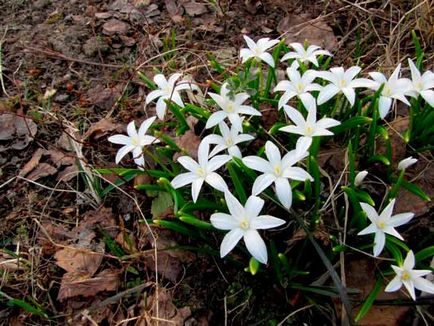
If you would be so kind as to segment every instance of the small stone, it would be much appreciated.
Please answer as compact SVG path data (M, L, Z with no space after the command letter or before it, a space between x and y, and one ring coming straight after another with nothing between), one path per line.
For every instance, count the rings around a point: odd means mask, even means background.
M129 24L116 19L112 19L108 21L103 25L103 33L107 35L122 34L123 34L127 33L130 28Z
M98 12L94 14L95 18L100 19L107 19L111 17L112 17L112 13L106 12Z

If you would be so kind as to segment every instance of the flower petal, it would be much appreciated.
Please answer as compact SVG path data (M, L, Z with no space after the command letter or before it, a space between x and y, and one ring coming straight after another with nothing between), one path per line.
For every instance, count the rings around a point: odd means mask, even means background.
M342 88L342 91L349 102L352 108L353 105L354 107L355 99L355 93L354 89L349 87L344 87L346 88Z
M134 150L135 146L130 145L126 145L122 147L118 150L118 151L116 155L115 160L116 164L118 164L124 156L133 150Z
M400 289L402 286L401 278L397 275L390 281L390 282L386 287L384 290L386 292L394 292Z
M223 111L216 111L218 112L214 112L208 119L205 128L207 129L215 126L221 122L227 117L227 113Z
M154 116L150 118L149 118L142 122L141 126L140 127L138 132L138 136L140 137L144 136L149 128L155 120L158 117Z
M235 228L226 234L222 241L220 248L220 255L222 258L228 254L237 244L244 234L243 230L239 228Z
M415 290L413 282L410 280L403 280L402 282L406 288L408 292L413 300L416 300Z
M211 215L210 220L211 224L216 228L222 230L231 230L237 228L239 224L237 220L232 217L231 215L223 213L215 213Z
M384 119L390 110L392 104L392 100L390 97L380 96L379 101L379 110L380 116L383 120Z
M251 169L264 173L272 173L273 170L268 161L260 157L256 156L247 156L242 159L243 163L248 167Z
M177 159L177 160L184 168L190 171L195 172L196 172L196 170L200 168L199 164L189 156L182 156Z
M245 210L244 208L238 200L238 199L233 196L228 190L224 195L225 195L225 199L228 209L232 216L236 218L240 218L244 216L245 214Z
M244 241L249 252L256 260L264 264L266 264L268 259L267 251L265 243L259 234L256 230L248 230L244 235Z
M292 121L298 126L304 126L306 122L303 116L299 111L294 108L287 105L284 105L283 107L285 112L291 121Z
M363 210L366 214L368 218L371 222L375 224L379 218L375 208L370 205L366 203L360 203L361 206Z
M418 289L427 293L434 294L434 283L433 283L430 281L421 277L420 277L413 280L414 287Z
M305 181L307 180L314 181L314 180L310 174L303 169L299 167L287 167L283 173L283 176L286 178L293 179L291 180Z
M261 59L265 62L271 67L274 68L275 64L274 60L271 54L267 52L263 53L258 57Z
M228 191L228 187L226 183L222 177L218 174L214 172L212 173L207 174L205 180L209 185L218 190L222 192L224 192Z
M413 251L410 250L407 254L407 255L404 261L403 266L404 269L409 270L413 269L415 265L415 257Z
M365 235L369 234L376 233L378 229L376 225L373 223L371 224L367 227L362 230L358 233L356 234L359 235Z
M245 211L248 218L254 218L258 216L264 205L264 200L256 196L250 196L247 200L246 204L245 205Z
M188 173L183 173L176 176L171 182L172 187L176 189L184 186L191 183L198 178L196 174L192 172L186 172Z
M383 232L393 236L403 241L404 241L403 237L391 226L386 226L382 229L383 231Z
M320 105L326 102L340 92L340 89L335 85L333 84L329 84L327 85L321 89L320 93L319 93L317 101L318 105Z
M273 166L281 163L281 156L280 152L278 148L273 142L269 141L267 141L265 145L265 152L269 162Z
M277 227L282 225L286 223L286 221L282 219L278 218L268 215L261 215L251 221L250 226L254 229L268 229Z
M218 169L229 161L232 158L228 155L219 155L210 159L210 160L207 165L207 171L211 172L216 170Z
M389 225L393 227L397 227L403 225L407 223L414 217L414 213L402 213L392 216L388 221L388 225Z
M389 203L384 209L379 216L381 220L387 220L391 218L393 211L395 203L395 199L394 199L389 202Z
M194 203L196 203L197 199L204 181L204 179L202 178L197 178L195 181L194 179L191 186L192 198Z
M131 138L125 135L119 134L115 135L114 135L108 138L108 141L114 143L114 144L129 145L131 144Z
M163 120L166 112L166 109L167 105L165 101L166 97L164 96L162 97L160 97L156 104L156 111L157 115L160 120Z
M276 179L276 178L273 174L269 173L265 173L257 177L255 181L254 182L252 189L252 195L256 196L259 194L272 184Z
M146 98L145 103L148 104L157 98L158 98L166 94L165 92L159 89L152 91L148 94Z
M290 208L292 204L292 190L288 180L285 178L277 178L275 181L276 190L276 194L279 200L286 209Z
M167 85L168 83L164 75L162 74L156 74L153 79L154 81L160 89L164 89Z
M377 230L376 234L375 232L374 242L373 255L376 257L381 253L384 247L385 243L385 234L381 230Z

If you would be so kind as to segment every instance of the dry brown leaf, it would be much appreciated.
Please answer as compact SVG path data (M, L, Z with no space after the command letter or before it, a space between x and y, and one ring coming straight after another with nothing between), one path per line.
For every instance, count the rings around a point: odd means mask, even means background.
M193 130L188 130L185 134L179 137L176 137L175 140L176 144L192 158L197 160L197 153L199 145L201 141L201 138L195 134ZM173 158L174 162L175 161L181 156L186 155L182 153L176 153Z
M375 262L371 259L361 259L357 260L353 260L346 263L346 280L348 288L360 289L361 293L359 297L361 303L368 296L376 281L375 272L376 271ZM386 326L401 325L400 321L404 314L409 310L409 306L379 306L373 305L366 316L357 325L372 326ZM383 288L376 299L383 300L403 299L403 295L400 292L386 293ZM359 306L354 307L354 315L360 309L360 305Z
M118 127L118 125L113 123L111 119L104 118L102 119L96 123L92 124L91 126L86 132L83 137L83 139L86 139L92 137L95 139L98 139L104 136L109 132L116 130Z
M70 273L74 273L82 275L92 276L97 270L102 262L103 256L102 252L97 252L82 248L66 247L56 252L54 256L56 260L57 265L65 270Z
M182 8L176 4L177 3L173 0L165 0L165 5L168 12L173 22L178 23L182 22L183 18L182 17Z
M36 150L32 157L24 166L20 171L19 174L21 176L25 176L29 173L36 168L45 152L46 151L40 148Z
M62 301L68 298L76 296L91 297L102 291L115 291L119 285L119 278L118 280L119 271L107 269L98 274L93 278L88 278L88 275L83 276L82 274L74 272L65 273L62 279L60 289L59 288L58 300Z
M207 8L204 3L199 3L193 0L193 1L183 4L183 6L187 14L192 17L204 14L205 13L209 10Z
M0 115L0 141L12 140L11 144L7 146L0 146L0 152L10 149L21 150L27 147L30 142L37 133L37 125L30 119L23 117L18 114L14 114L2 112Z
M330 50L333 50L337 45L337 39L330 26L326 23L324 19L314 20L307 14L300 14L298 15L291 15L287 16L280 21L278 25L277 30L280 34L284 34L285 40L287 44L294 42L298 42L303 44L306 39L311 44L320 46Z
M159 318L162 320L166 320L166 322L160 320L160 325L164 326L173 325L185 325L185 320L191 316L191 311L189 307L185 307L177 309L173 302L173 298L167 290L163 288L159 288L158 296ZM143 308L147 310L141 315L155 316L156 312L157 297L155 292L147 301L146 299L147 306ZM153 325L152 320L147 320L147 324L142 325Z
M26 177L30 180L35 181L41 178L48 176L53 175L57 173L57 169L53 166L47 163L41 163L37 165L37 167Z
M80 171L76 165L72 165L65 168L65 169L58 173L57 178L56 176L56 181L62 181L67 182L71 180L75 177L77 176Z

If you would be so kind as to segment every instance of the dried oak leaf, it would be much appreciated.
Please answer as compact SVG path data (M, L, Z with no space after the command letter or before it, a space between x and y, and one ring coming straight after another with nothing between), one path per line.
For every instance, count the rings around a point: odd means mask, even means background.
M185 320L191 316L191 311L189 307L176 308L176 307L173 303L173 298L167 290L163 288L159 288L158 297L158 307L159 317L163 320L168 321L163 324L172 325L185 325ZM142 314L142 316L154 316L156 313L157 296L155 292L152 296L145 301L147 305L143 305L145 310ZM149 320L147 324L152 325L152 320Z
M208 9L205 4L201 3L199 3L193 0L193 1L188 2L183 4L183 6L187 14L192 17L204 14L204 13L208 12Z
M87 249L83 248L69 247L65 247L55 253L56 264L65 270L70 273L77 273L81 275L86 275L89 277L93 275L97 270L102 262L103 256L103 252L97 252Z
M88 278L88 275L84 275L74 272L65 273L62 279L60 289L59 288L58 300L62 301L68 298L77 296L92 297L98 293L104 291L115 291L119 285L119 271L107 269L101 272L92 278Z
M35 181L41 178L48 176L53 175L57 173L57 169L53 166L47 163L41 163L26 177L30 180Z
M5 146L0 146L0 152L4 151L10 148L12 149L19 150L23 149L28 146L30 142L37 133L37 126L31 119L23 117L17 114L13 114L6 112L0 112L0 141L8 141L12 140L12 144Z
M175 138L175 141L179 148L180 148L185 152L191 157L196 160L197 160L197 153L199 145L201 141L201 138L195 134L193 130L189 130L183 135ZM176 153L173 158L174 162L175 161L181 156L186 155L185 153Z
M174 0L165 0L165 5L168 12L173 22L178 23L182 22L183 18L182 17L182 8L179 6L177 4Z
M95 139L98 139L104 136L108 133L117 129L119 126L118 124L114 124L112 120L110 119L104 118L99 121L91 126L86 132L83 137L83 140L92 137Z
M297 15L290 15L283 18L278 25L277 30L280 34L284 34L285 40L288 44L294 42L302 43L302 45L306 39L311 44L320 46L332 50L337 46L338 42L336 37L333 32L332 28L326 23L324 19L314 19L306 14L301 14Z
M115 19L110 19L110 20L103 24L103 33L106 35L122 34L126 34L130 28L129 24L119 20Z

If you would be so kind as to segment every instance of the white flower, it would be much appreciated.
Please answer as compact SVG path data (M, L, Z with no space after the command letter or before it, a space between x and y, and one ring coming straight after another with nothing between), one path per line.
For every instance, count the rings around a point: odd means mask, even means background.
M206 124L206 128L210 128L216 125L222 121L226 118L228 118L232 125L237 126L235 127L242 131L242 121L240 115L241 114L260 116L261 114L259 111L250 106L242 105L249 97L248 93L243 93L235 94L233 99L230 98L229 95L230 90L227 88L228 84L224 83L221 88L220 95L210 92L209 94L212 98L222 110L213 113L208 119Z
M340 124L340 122L334 119L328 118L323 118L317 121L317 108L314 98L306 100L306 106L308 113L306 120L299 111L292 107L285 105L284 108L285 112L295 125L291 125L280 128L279 130L290 133L298 134L306 137L325 136L330 136L334 134L326 129L336 126Z
M159 74L155 75L153 80L158 85L159 89L150 92L146 98L146 105L157 98L159 98L156 104L156 112L159 119L164 119L165 114L167 106L166 100L170 100L182 107L184 107L184 104L179 93L180 90L194 89L199 88L195 85L191 84L191 82L185 80L179 81L177 80L183 75L179 73L174 73L176 74L171 75L167 81L163 74Z
M390 110L392 103L393 99L397 99L409 106L411 106L405 96L411 89L411 81L406 78L399 78L400 69L401 65L399 64L392 74L388 80L382 73L378 72L370 72L369 74L374 81L376 85L371 89L377 90L384 84L379 100L379 110L380 116L383 120L387 114Z
M299 43L290 43L291 47L297 52L290 52L284 55L281 60L282 62L291 59L298 59L305 63L309 61L318 67L317 56L322 55L332 56L330 52L326 50L322 50L319 46L314 45L310 45L306 50L303 45Z
M406 169L417 162L417 159L414 158L410 156L410 157L404 159L399 162L397 169L400 170L404 170Z
M292 166L309 155L307 151L311 143L311 139L302 137L297 142L296 149L288 152L282 159L278 147L268 140L265 146L265 151L268 161L257 156L248 156L243 159L243 163L248 167L254 170L264 173L257 177L253 185L252 195L258 195L274 182L276 189L276 194L279 200L286 209L290 208L292 204L292 190L288 179L303 181L308 180L314 180L303 168Z
M368 171L364 170L365 171L360 171L355 177L354 184L357 188L358 187L363 183L363 181L368 174Z
M398 290L404 285L413 300L416 300L415 288L422 291L432 294L434 294L434 284L428 280L422 277L431 273L431 270L414 270L415 262L415 257L412 251L409 251L406 257L402 266L397 266L393 265L391 266L394 271L396 275L389 284L385 287L385 292L393 292Z
M411 59L407 59L410 67L411 73L412 90L408 94L417 98L419 94L431 107L434 107L434 90L431 89L434 88L434 73L431 71L426 71L422 75L415 65Z
M274 68L275 64L273 58L270 54L266 52L267 50L275 45L280 42L277 40L271 40L268 38L263 38L259 39L256 43L250 38L244 34L244 38L248 46L248 48L241 49L240 54L240 58L242 59L242 63L246 62L249 58L256 58L265 62L269 65Z
M130 152L133 152L134 161L139 167L143 167L144 165L143 147L149 145L153 143L157 143L160 141L152 136L146 135L147 131L154 121L155 121L156 117L152 117L143 121L137 133L134 120L130 122L127 127L127 132L128 136L121 134L114 135L108 138L108 141L113 142L111 143L125 145L118 150L115 160L117 165L123 157Z
M298 64L294 64L286 70L289 80L284 80L279 82L274 88L274 92L279 91L283 91L284 93L279 100L278 106L279 110L285 104L293 97L298 96L301 100L305 107L308 100L314 99L312 95L308 92L315 91L320 91L321 87L319 84L313 83L314 80L317 76L317 72L313 70L309 70L305 72L302 77L298 69Z
M179 188L191 183L191 189L193 202L196 202L203 183L204 182L208 183L209 185L218 190L223 192L228 189L227 185L222 177L214 171L218 169L232 158L228 155L219 155L209 159L208 152L209 154L209 143L205 142L201 142L198 149L198 163L189 156L183 156L178 158L178 162L186 169L190 171L190 172L180 174L173 179L171 183L175 189Z
M337 94L342 92L348 100L351 106L353 106L355 102L355 88L365 87L367 88L371 88L375 87L375 82L369 79L363 78L355 78L361 70L361 67L354 66L345 71L343 67L339 67L331 68L330 71L319 72L318 76L332 83L327 85L321 89L317 101L319 105L320 105L326 102Z
M358 233L358 235L364 235L368 234L375 233L373 253L375 257L379 255L383 249L385 244L385 233L389 234L401 240L404 240L400 234L394 228L407 223L413 218L414 214L412 213L403 213L392 216L392 214L395 202L394 198L385 208L379 216L375 209L375 208L368 204L364 203L360 203L361 206L371 223L370 225Z
M220 152L227 149L230 156L234 156L240 158L242 157L241 152L237 144L255 139L252 135L246 134L240 134L240 129L233 125L230 130L225 122L219 122L219 128L222 136L214 134L206 136L203 140L203 142L207 142L216 145L210 154L210 158L211 157Z
M267 229L277 227L283 225L286 221L269 215L258 215L264 206L264 200L255 196L250 196L247 201L244 208L240 203L228 190L225 194L225 198L230 214L220 213L213 214L210 219L213 226L218 229L225 230L230 230L225 236L221 244L220 251L221 258L226 256L236 245L242 237L250 254L259 262L266 264L268 259L266 246L257 229Z

